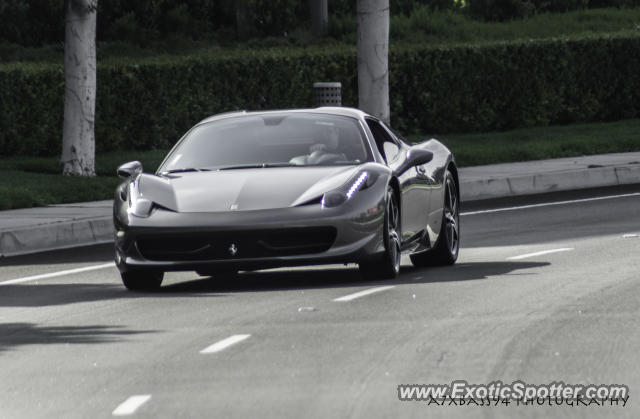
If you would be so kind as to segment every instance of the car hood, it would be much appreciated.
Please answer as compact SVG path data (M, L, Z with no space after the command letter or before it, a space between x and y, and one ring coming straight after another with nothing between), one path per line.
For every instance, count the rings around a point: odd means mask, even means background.
M181 212L213 212L258 210L284 208L298 205L319 197L325 192L336 188L345 183L359 170L359 166L326 166L324 167L299 167L240 169L205 172L191 172L161 176L143 174L138 179L141 196L171 210Z

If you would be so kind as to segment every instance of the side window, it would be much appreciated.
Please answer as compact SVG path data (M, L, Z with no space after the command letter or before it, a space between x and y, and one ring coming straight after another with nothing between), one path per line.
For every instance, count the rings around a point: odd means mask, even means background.
M399 151L399 149L398 145L393 142L386 141L383 145L385 153L385 156L387 156L388 161L392 161L396 158Z
M367 119L367 123L375 139L376 145L386 162L391 162L396 158L400 150L399 146L397 144L386 129L381 126L377 121L373 120Z

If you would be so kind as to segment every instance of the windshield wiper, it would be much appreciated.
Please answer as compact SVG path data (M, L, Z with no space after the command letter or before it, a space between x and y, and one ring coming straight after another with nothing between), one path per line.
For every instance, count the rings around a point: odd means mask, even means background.
M190 167L192 168L182 168L172 169L160 172L160 174L170 174L174 173L193 172L209 171L212 169L200 168L196 168Z
M237 165L227 166L216 168L216 170L226 170L239 169L262 168L285 167L297 166L295 164L289 163L256 163L254 164L243 164Z

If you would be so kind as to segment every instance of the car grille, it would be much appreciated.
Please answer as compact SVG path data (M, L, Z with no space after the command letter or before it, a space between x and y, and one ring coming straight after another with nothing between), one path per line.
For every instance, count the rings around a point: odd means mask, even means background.
M149 260L158 261L189 261L212 260L226 260L288 256L323 252L329 249L336 239L336 229L332 227L315 227L313 228L298 228L274 230L230 232L207 232L159 234L140 235L136 240L137 247L143 257Z

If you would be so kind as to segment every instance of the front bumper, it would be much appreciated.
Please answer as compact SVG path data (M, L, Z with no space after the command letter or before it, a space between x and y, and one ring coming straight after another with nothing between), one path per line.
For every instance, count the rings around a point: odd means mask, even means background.
M188 270L214 271L218 268L243 270L302 265L358 262L374 258L384 251L383 236L383 203L374 189L360 192L358 198L335 208L323 208L318 204L279 209L206 213L180 213L156 208L148 218L140 218L128 214L126 202L116 201L114 208L116 263L120 271L145 270L179 271ZM286 246L274 247L267 244L268 252L261 252L255 243L247 242L259 232L269 237L290 236L293 231L301 234L332 229L334 233L328 246L304 246L294 249ZM148 243L156 242L155 250L162 250L161 240L168 241L167 249L174 247L179 239L187 251L179 254L168 251L159 257L160 252L150 253ZM188 250L189 238L193 238L197 251ZM296 243L303 243L305 239L298 239ZM203 242L209 247L202 247Z

